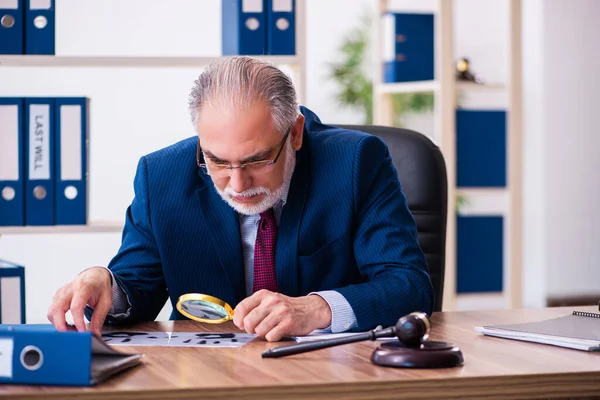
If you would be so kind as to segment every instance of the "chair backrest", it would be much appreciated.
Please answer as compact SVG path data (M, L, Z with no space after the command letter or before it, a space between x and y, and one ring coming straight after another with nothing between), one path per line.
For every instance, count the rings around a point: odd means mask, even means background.
M425 254L436 297L435 302L435 311L441 311L444 286L446 229L447 223L447 174L445 162L439 147L424 135L414 131L400 128L369 125L333 125L343 128L356 130L377 136L383 140L388 146L393 163L398 172L399 179L410 209L416 221L420 244Z

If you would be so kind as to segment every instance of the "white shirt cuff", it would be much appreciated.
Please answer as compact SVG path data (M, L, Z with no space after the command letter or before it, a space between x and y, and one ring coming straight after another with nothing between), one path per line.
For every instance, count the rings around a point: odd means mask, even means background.
M308 295L318 295L324 299L328 304L331 310L332 316L332 324L324 330L329 330L333 333L338 333L347 331L355 327L357 323L355 315L352 308L343 295L336 291L332 290L328 291L312 292Z

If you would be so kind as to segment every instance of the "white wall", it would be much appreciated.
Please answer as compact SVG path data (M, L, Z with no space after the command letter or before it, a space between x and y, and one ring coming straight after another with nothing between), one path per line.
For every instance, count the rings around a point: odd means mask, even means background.
M523 300L525 305L531 307L543 307L546 301L547 277L545 242L547 223L545 213L546 208L544 163L546 150L544 110L545 88L543 83L545 74L543 25L544 21L543 6L544 0L528 0L523 3L523 130L524 134L523 141L523 219Z
M596 19L600 12L600 2L592 0L528 0L523 2L524 20L523 54L524 70L524 247L524 300L526 306L536 307L545 305L546 297L597 295L600 290L600 269L596 266L600 253L600 220L596 208L600 201L600 180L597 175L600 165L600 160L597 155L600 145L598 133L600 118L597 108L597 94L600 89L600 49L597 42L600 32Z
M597 264L600 257L600 215L597 208L600 203L600 158L598 154L600 147L598 100L600 89L600 48L598 42L600 27L596 18L600 15L600 2L593 0L545 0L543 4L543 23L544 45L543 50L544 70L542 83L544 92L543 102L545 151L529 156L536 157L543 152L544 158L543 190L541 194L545 201L544 217L546 222L545 252L547 269L547 290L549 295L598 294L600 290L600 269Z

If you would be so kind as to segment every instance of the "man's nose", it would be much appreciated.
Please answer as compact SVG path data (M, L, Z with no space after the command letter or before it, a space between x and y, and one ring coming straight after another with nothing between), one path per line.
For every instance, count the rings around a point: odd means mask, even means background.
M229 184L232 190L238 193L240 193L250 187L248 174L241 168L236 168L231 171L230 181Z

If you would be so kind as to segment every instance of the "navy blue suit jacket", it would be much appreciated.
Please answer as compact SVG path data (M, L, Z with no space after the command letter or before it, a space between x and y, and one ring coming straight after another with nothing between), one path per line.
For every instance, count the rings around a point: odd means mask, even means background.
M302 106L305 123L302 148L297 152L297 163L286 204L283 209L278 234L276 253L277 280L281 293L290 296L302 296L314 291L336 290L347 299L357 318L357 330L372 329L377 325L390 326L402 316L413 311L433 312L434 294L424 255L419 245L414 220L409 210L387 148L383 141L374 136L324 125L314 113ZM140 158L134 182L135 196L127 210L121 248L108 265L131 302L130 316L121 322L130 323L155 319L168 297L174 307L179 296L186 293L204 293L220 298L234 307L246 296L242 247L237 213L219 197L209 177L201 172L196 164L197 137L192 137ZM186 318L175 310L173 316L177 320Z

